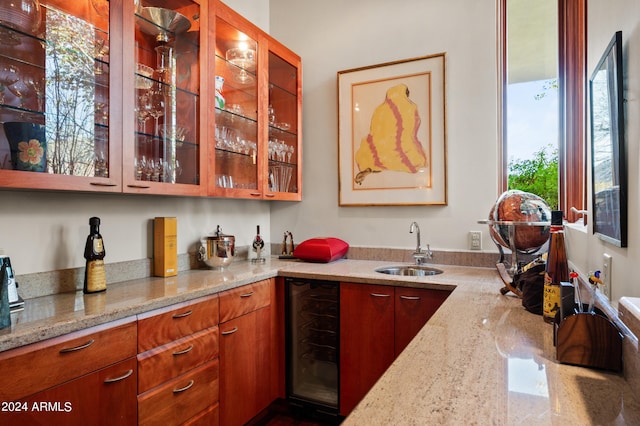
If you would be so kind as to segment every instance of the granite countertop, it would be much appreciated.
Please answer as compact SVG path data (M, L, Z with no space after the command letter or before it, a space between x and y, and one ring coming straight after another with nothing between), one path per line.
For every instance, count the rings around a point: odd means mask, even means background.
M327 264L315 264L271 258L264 265L238 261L225 270L194 270L180 273L177 277L140 279L109 285L107 293L88 295L70 293L27 300L25 310L12 315L12 328L0 331L0 351L180 302L215 293L277 275L368 283L454 290L450 296L345 421L343 425L434 424L640 424L640 406L633 395L632 388L622 375L560 364L555 361L552 326L544 323L541 317L524 311L518 298L500 295L502 284L495 269L438 265L433 265L444 270L444 274L426 277L387 276L373 271L376 267L389 265L396 262L343 260Z

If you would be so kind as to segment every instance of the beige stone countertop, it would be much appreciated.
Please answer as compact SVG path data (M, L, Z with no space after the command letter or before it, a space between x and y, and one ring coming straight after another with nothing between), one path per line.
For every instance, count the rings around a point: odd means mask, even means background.
M387 276L373 271L377 267L398 264L384 261L341 260L328 264L317 264L271 258L264 264L253 264L247 261L234 262L227 270L196 270L181 272L177 277L138 279L110 285L105 293L88 295L77 292L26 300L25 311L12 314L12 327L0 331L0 351L207 295L278 275L391 285L454 289L451 295L345 421L344 426L361 425L490 424L494 425L537 424L640 424L640 406L632 395L632 390L622 375L556 363L552 328L539 317L525 311L516 297L500 295L501 282L495 269L436 265L444 274L426 277Z

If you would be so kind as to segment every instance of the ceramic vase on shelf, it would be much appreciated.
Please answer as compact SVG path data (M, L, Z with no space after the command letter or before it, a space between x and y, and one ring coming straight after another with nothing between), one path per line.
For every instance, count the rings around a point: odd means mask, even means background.
M46 152L45 125L25 122L6 122L3 126L9 144L11 155L11 162L14 170L40 172L46 171Z
M223 91L224 79L222 76L216 76L215 79L215 97L216 107L217 107L222 110L225 106L225 99L223 95Z

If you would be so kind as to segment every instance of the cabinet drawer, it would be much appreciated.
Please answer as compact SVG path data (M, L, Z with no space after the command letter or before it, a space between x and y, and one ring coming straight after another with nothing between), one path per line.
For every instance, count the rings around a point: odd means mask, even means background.
M215 404L204 411L200 413L193 417L183 424L183 426L219 426L219 404Z
M178 340L150 350L138 355L138 392L142 393L162 383L217 357L218 353L218 327L213 327Z
M256 310L266 306L270 305L270 295L272 279L268 279L220 293L220 323L222 323L242 315Z
M138 316L138 354L173 341L218 324L218 296L214 295L170 306L142 314Z
M138 396L138 413L139 425L156 425L179 424L189 419L193 414L204 410L218 402L219 372L218 360L217 359L199 367L160 386L152 389Z
M136 392L136 361L134 356L126 360L30 396L20 401L14 408L20 407L23 411L9 410L0 410L0 424L9 425L135 425L137 421Z
M19 399L131 357L136 355L136 325L135 318L131 317L69 334L0 353L0 375L2 382L0 389L0 401L11 401Z

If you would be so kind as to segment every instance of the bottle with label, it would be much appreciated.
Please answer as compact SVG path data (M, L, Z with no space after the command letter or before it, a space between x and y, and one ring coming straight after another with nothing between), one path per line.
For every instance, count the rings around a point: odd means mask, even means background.
M543 307L543 317L545 322L549 323L553 323L560 306L561 296L560 292L561 286L561 282L569 282L570 278L567 256L565 245L562 219L563 215L562 211L552 211L549 245L545 271L544 284Z
M87 238L85 247L84 256L86 260L86 264L83 293L94 293L106 290L106 275L104 262L105 252L102 236L99 231L100 220L97 216L89 219L90 229L90 233Z

